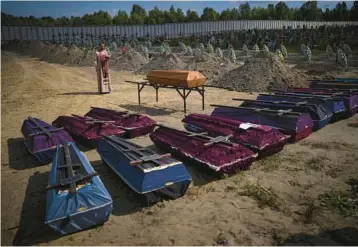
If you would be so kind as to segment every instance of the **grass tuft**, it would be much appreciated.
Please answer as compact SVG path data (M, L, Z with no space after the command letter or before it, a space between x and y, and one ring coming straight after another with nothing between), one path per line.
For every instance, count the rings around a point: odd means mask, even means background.
M347 191L335 191L327 192L319 196L319 200L321 201L321 205L330 207L331 208L339 210L341 214L345 215L346 216L351 216L358 217L358 179L350 179L347 183L352 187Z
M259 161L258 162L260 166L262 166L263 171L268 172L270 172L279 169L279 168L281 165L282 159L280 155L276 154L277 155L274 155L264 158Z
M328 160L324 157L314 157L309 159L308 159L305 164L307 169L316 171L320 171L324 168L325 164L325 160Z
M270 188L266 188L262 186L257 182L255 183L250 183L246 185L245 184L244 190L245 191L240 194L254 198L258 203L260 207L263 207L268 206L275 209L279 209L281 205L279 201L279 197L271 187Z
M327 150L344 150L349 149L356 148L354 145L343 142L325 142L305 141L301 143L301 145L308 146L315 148Z

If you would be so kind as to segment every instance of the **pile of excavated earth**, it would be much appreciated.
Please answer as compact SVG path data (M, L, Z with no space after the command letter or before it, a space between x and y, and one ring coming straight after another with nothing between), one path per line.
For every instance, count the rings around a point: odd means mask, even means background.
M113 68L120 70L127 71L136 71L142 67L144 65L148 63L148 59L147 59L138 52L137 53L134 49L130 49L123 55L121 54L116 57L112 55L111 64L110 62L110 67Z
M7 46L8 49L28 55L32 56L37 57L45 61L52 63L56 63L69 65L84 66L94 66L96 56L94 50L83 50L79 48L75 45L68 47L62 44L60 45L47 44L40 41L26 41L13 44ZM110 67L122 70L134 71L138 69L143 65L148 62L141 54L130 48L124 56L120 52L116 51L111 52L112 59L110 61Z
M110 68L127 71L131 71L137 74L146 74L153 70L193 70L201 72L206 76L208 84L239 91L264 91L272 89L285 89L295 87L303 87L308 86L308 74L295 68L289 68L281 61L279 57L272 55L246 59L245 64L239 67L234 66L227 58L220 58L212 54L205 53L193 57L186 63L181 60L176 54L156 54L149 60L133 49L129 49L123 56L119 50L111 52ZM11 50L40 58L48 62L71 65L82 66L94 66L95 54L95 50L83 50L74 45L69 46L48 44L38 41L25 41L11 44L5 47Z
M207 79L209 83L212 79L213 80L229 70L233 69L233 65L230 61L230 60L224 57L221 58L207 53L204 53L194 57L189 61L187 68L187 70L192 70L201 72Z
M212 82L211 85L241 91L257 91L255 92L266 91L272 89L286 89L294 87L307 87L308 85L307 79L309 79L307 75L295 69L289 68L276 56L270 56L266 58L250 58L246 59L245 64L239 67L229 71L223 74L222 77Z
M156 54L150 61L150 62L144 65L135 73L139 74L147 74L153 70L181 70L185 69L186 65L178 56L172 53L168 54L163 53L165 54Z

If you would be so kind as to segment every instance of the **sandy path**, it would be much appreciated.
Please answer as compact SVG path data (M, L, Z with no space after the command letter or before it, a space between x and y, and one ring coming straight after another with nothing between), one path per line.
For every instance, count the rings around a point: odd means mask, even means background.
M150 208L142 208L138 206L131 192L123 184L100 160L95 150L85 152L114 199L114 210L109 220L104 226L60 238L43 225L45 214L46 195L43 189L47 184L48 172L51 165L37 166L35 160L27 154L22 142L20 129L24 118L30 115L39 117L45 121L50 122L60 115L86 113L91 106L108 107L145 113L159 121L181 129L183 102L174 90L159 90L159 102L155 103L155 90L150 88L144 89L142 96L143 106L137 106L137 93L135 85L123 83L124 79L140 79L140 77L124 73L112 72L114 93L107 95L95 95L96 87L94 68L76 68L47 63L31 58L5 53L2 57L2 152L1 156L2 170L2 245L21 244L80 245L192 245L232 244L237 245L271 245L288 235L302 232L313 233L327 228L354 225L358 223L356 218L344 217L339 213L316 204L311 223L305 223L305 212L310 203L317 200L318 194L335 189L347 189L345 182L348 178L358 176L357 160L358 137L357 128L358 116L328 126L298 144L286 146L280 154L263 161L255 162L251 169L227 179L218 181L189 167L194 181L188 192L183 198L158 204ZM271 187L278 196L278 205L274 210L270 207L259 207L257 201L250 196L241 196L244 186L251 181L258 181L262 186ZM206 113L211 111L210 103L233 104L230 99L234 97L251 98L255 95L208 88L206 98ZM201 103L200 96L193 92L188 99L188 112L201 112ZM141 137L133 141L146 146L153 146L148 137ZM314 167L310 166L312 159L319 161Z

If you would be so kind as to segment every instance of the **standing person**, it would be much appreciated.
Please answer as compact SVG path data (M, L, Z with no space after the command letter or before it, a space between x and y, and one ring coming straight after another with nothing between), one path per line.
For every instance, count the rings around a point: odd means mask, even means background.
M109 61L110 57L107 51L106 51L103 43L102 42L99 46L98 50L96 52L96 57L95 66L97 74L97 76L98 90L100 94L109 93L112 91L110 78L109 71Z

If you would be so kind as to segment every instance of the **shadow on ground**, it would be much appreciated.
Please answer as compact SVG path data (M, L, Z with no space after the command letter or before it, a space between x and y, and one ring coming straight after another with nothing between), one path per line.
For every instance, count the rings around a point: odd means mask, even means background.
M11 138L7 140L8 146L8 150L9 162L8 164L11 169L20 170L28 169L40 166L40 165L37 161L34 156L30 154L28 150L24 144L24 139L22 138Z
M347 124L348 127L357 128L358 128L358 123L351 123Z
M56 239L60 237L53 231L49 227L45 225L46 205L46 193L44 188L47 184L49 172L41 173L35 174L29 178L29 180L25 195L25 199L22 206L20 221L16 235L13 241L13 245L36 245L41 243L45 243Z
M330 230L322 232L316 235L298 234L292 236L280 245L285 246L358 246L358 229L354 227L346 227L344 228Z
M120 216L134 213L140 210L146 206L138 195L129 188L106 164L104 164L102 160L91 162L93 167L99 175L106 188L110 194L112 198L113 202L113 208L112 215Z
M97 92L70 92L66 93L62 93L58 95L101 95Z
M118 105L121 107L127 110L138 113L142 114L146 114L150 116L161 116L170 115L173 113L177 112L176 110L164 108L159 109L157 108L144 106L142 105L138 105L126 104L124 105Z

